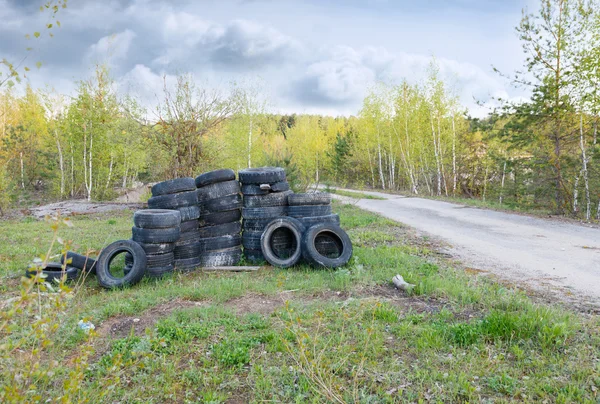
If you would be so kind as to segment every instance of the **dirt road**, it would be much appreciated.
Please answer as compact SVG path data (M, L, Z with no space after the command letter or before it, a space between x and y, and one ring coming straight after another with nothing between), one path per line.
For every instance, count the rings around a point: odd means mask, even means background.
M462 205L427 199L397 196L373 192L363 192L387 198L383 200L362 199L353 201L343 197L335 197L411 226L420 231L441 239L450 245L448 252L469 266L518 282L545 294L554 294L562 300L576 301L600 307L600 229L571 223L469 207Z

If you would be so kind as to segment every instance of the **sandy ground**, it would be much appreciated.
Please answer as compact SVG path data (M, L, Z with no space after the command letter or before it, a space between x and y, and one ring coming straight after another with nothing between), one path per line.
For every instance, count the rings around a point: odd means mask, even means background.
M333 195L338 199L350 203L413 227L421 232L438 238L448 244L448 252L466 265L478 270L487 271L541 293L557 296L560 300L600 308L600 230L590 226L476 208L440 201L370 192L355 191L382 197L387 200L355 199Z

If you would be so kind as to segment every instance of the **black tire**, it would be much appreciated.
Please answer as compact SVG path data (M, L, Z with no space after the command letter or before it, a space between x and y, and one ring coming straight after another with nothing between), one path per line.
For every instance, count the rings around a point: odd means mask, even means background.
M302 256L302 237L305 230L304 226L297 220L292 218L284 217L275 220L268 224L263 232L260 240L261 250L266 261L275 266L285 268L296 265L300 260ZM285 239L282 244L280 239Z
M286 216L287 212L287 206L276 206L274 207L248 208L242 208L242 216L246 219L260 219L275 218L279 217Z
M217 212L228 211L242 208L242 195L238 193L238 194L231 195L206 201L199 205L203 213L212 213Z
M348 263L352 255L353 250L351 241L346 232L337 225L328 223L323 223L312 226L306 230L302 239L302 254L304 259L313 266L331 268L335 268L340 267ZM318 249L320 238L326 238L337 243L339 254L332 256L323 255Z
M275 193L289 191L290 189L289 183L286 181L282 181L270 185L271 191L271 192Z
M195 205L196 206L189 206L176 209L180 212L181 216L181 221L183 222L187 221L196 220L199 218L200 214L200 210L199 206Z
M189 191L174 194L170 194L151 197L148 201L149 208L154 209L175 209L199 204L198 203L198 197L196 191Z
M246 260L252 263L257 263L264 262L265 258L261 250L256 250L244 249L243 253Z
M67 251L66 256L62 255L60 260L61 264L65 264L65 258L66 258L68 266L76 268L88 273L95 274L96 268L95 269L96 260L86 256L71 251ZM67 261L70 260L70 262Z
M78 275L78 268L71 266L66 266L63 273L63 263L58 263L48 262L46 267L42 269L42 273L46 275L45 282L60 282L64 274L66 282L71 281L76 279ZM25 277L32 278L36 275L37 271L35 268L30 268L25 271Z
M197 219L196 220L192 220L183 222L180 224L180 232L183 233L192 231L196 231L199 227L199 223Z
M290 191L286 191L282 192L272 193L262 196L245 196L243 200L244 204L244 207L249 208L270 207L283 206L288 206L288 197L294 192Z
M200 238L200 234L198 230L195 230L187 232L181 233L180 232L180 236L176 243L176 245L186 244L185 243L185 242L190 241L195 241L197 242Z
M244 231L241 238L244 249L255 250L261 250L261 237L263 233L262 231Z
M342 246L337 242L336 238L325 235L321 235L315 242L315 247L321 255L330 256L337 256L341 255L343 246Z
M138 243L144 250L147 255L156 255L170 253L174 251L175 245L174 243Z
M199 267L200 265L200 257L194 257L194 258L175 260L174 263L175 270L179 272L189 272Z
M245 196L254 196L267 195L270 193L270 189L261 189L259 185L251 184L242 184L241 189L242 194Z
M180 231L179 227L172 228L156 229L145 229L136 227L132 227L132 240L139 243L154 244L169 243L177 242L180 236Z
M139 228L170 228L179 226L181 221L181 216L180 212L176 210L158 209L146 209L144 210L139 210L135 212L133 217L134 225Z
M131 240L121 240L112 243L106 247L101 251L97 261L96 272L98 282L103 288L111 289L133 285L139 282L145 274L147 261L146 254L140 245ZM114 277L110 272L110 265L113 258L123 252L127 252L131 254L133 258L133 263L129 272L124 277L120 278Z
M243 222L243 227L244 231L257 231L262 232L268 223L272 221L275 218L268 218L264 219L244 219Z
M148 277L153 278L160 278L166 275L173 273L175 268L173 264L170 264L170 265L159 267L148 268L146 274Z
M238 264L241 259L242 255L242 251L241 247L234 247L230 248L213 251L209 251L202 254L200 258L200 265L203 267L211 267L228 266L232 266Z
M292 217L299 218L307 217L324 216L330 215L332 212L330 205L307 205L303 206L288 206L288 215Z
M238 221L234 222L218 225L205 227L199 229L200 238L207 238L218 237L222 236L229 235L239 234L241 230L241 223Z
M223 212L217 212L205 214L200 216L199 221L200 227L219 225L227 223L236 222L241 219L241 210L239 209Z
M240 193L240 185L236 180L227 181L213 184L197 189L197 196L199 204L205 203L206 201Z
M163 195L172 194L195 190L196 186L193 178L188 177L186 178L180 178L169 180L155 184L151 189L152 196L159 196Z
M164 266L172 265L174 261L174 253L166 253L168 254L152 255L147 255L147 268L166 267Z
M284 169L280 167L262 167L258 168L251 168L239 171L238 175L239 181L243 184L264 184L269 183L269 184L278 182L285 181L286 178Z
M340 220L338 214L329 214L331 215L322 216L308 217L298 218L299 221L307 228L317 224L326 223L330 223L340 225Z
M195 242L189 244L176 247L174 251L174 259L179 260L185 259L196 258L200 256L201 252L201 245L199 242Z
M234 171L230 169L221 169L205 173L204 173L195 178L195 184L198 189L199 188L209 185L226 181L235 180L236 176Z
M241 236L238 234L234 235L229 235L211 238L205 238L199 240L200 248L202 253L212 251L219 250L241 246Z
M312 193L302 193L294 194L288 198L288 204L291 206L320 205L331 205L331 195L327 193L314 192Z

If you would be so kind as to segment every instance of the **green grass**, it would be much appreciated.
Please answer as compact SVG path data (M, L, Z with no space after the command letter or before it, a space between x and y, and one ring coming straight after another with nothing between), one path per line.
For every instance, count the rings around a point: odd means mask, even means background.
M301 266L287 270L266 268L256 273L202 273L179 274L160 280L145 280L130 289L110 291L101 290L94 279L87 280L69 303L53 343L43 352L46 359L60 362L52 384L44 386L44 399L58 396L86 336L76 326L78 319L87 318L97 326L99 334L92 343L94 349L79 390L81 396L102 397L102 402L224 402L232 398L242 402L274 401L279 402L487 402L597 402L600 385L600 322L598 317L584 317L561 308L536 304L521 292L480 277L473 277L432 255L402 225L350 205L333 204L355 246L352 263L337 270L322 270ZM0 223L0 247L4 297L16 296L19 276L32 258L44 254L51 233L44 222L21 220ZM109 242L130 237L131 211L103 216L75 217L74 227L61 230L61 238L74 240L79 250L100 249ZM396 273L417 286L409 296L388 286ZM107 390L103 381L112 376L116 380L113 388ZM136 330L135 319L146 326Z
M384 200L386 199L386 198L375 195L367 194L359 192L342 190L333 188L329 188L331 189L327 189L327 192L339 195L353 198L358 199Z

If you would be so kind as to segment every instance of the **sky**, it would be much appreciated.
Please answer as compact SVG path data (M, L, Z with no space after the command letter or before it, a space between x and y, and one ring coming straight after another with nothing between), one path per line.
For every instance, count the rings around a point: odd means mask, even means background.
M49 20L49 14L38 11L42 0L0 0L0 57L19 62L26 55L26 63L43 62L40 69L32 69L26 81L36 88L51 87L63 93L73 93L79 80L90 78L96 63L105 63L109 66L119 92L135 94L145 105L151 105L160 97L164 78L172 84L177 74L190 73L198 85L226 89L232 82L250 84L268 95L271 112L288 113L317 113L331 115L355 115L359 112L363 98L377 81L395 84L406 80L414 84L424 79L433 57L439 67L441 76L473 116L483 117L495 103L493 98L518 99L525 95L495 72L493 66L508 74L522 67L523 55L515 29L524 7L535 8L535 0L181 0L69 0L67 9L59 11L60 28L53 29L54 37L50 38L42 29ZM42 30L43 35L37 39L26 39L24 34Z

